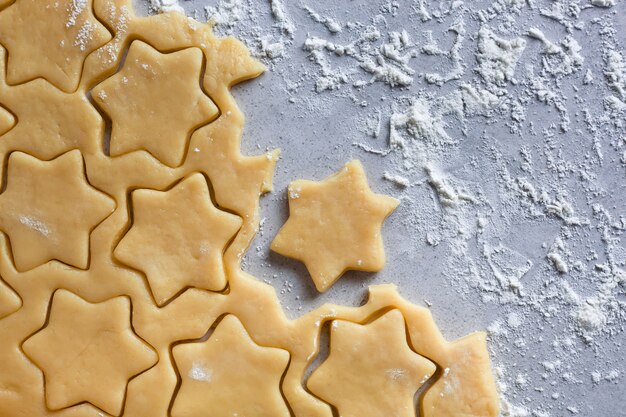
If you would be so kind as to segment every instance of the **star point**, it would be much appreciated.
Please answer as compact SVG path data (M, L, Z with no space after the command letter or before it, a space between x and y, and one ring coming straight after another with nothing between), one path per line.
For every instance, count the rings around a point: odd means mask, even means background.
M407 341L404 318L399 310L391 310L369 324L363 325L341 320L334 320L331 328L329 357L312 373L306 385L316 396L337 407L340 415L346 417L392 416L403 417L414 417L416 412L414 404L414 397L419 388L436 372L436 366L430 361L411 350Z
M0 104L0 136L2 136L12 129L15 126L16 122L15 118L11 112L7 110Z
M320 182L300 180L291 183L288 191L290 215L270 246L272 250L285 256L297 259L304 262L319 292L325 291L333 285L346 270L356 270L373 272L381 270L385 263L384 248L381 233L382 223L395 209L400 202L392 197L373 193L369 187L365 172L360 162L355 160L348 163L337 173Z
M115 203L110 197L92 187L88 182L85 176L82 156L79 151L71 151L51 161L43 161L20 152L14 152L9 156L6 189L0 196L0 210L3 214L0 218L0 229L8 235L16 268L21 271L30 270L53 259L81 269L87 269L89 261L89 238L92 229L109 215L115 209Z
M72 406L86 401L112 415L120 415L122 408L128 380L154 365L157 360L157 353L133 332L130 321L131 317L130 299L126 297L117 297L101 303L91 304L69 291L59 290L54 294L49 315L49 324L24 342L23 349L27 355L44 373L46 403L50 409L57 410Z
M173 352L174 360L182 378L182 385L174 401L172 417L205 417L208 409L212 417L250 416L261 417L289 417L290 413L283 399L280 388L282 376L289 362L289 353L282 349L257 345L251 338L242 324L234 315L227 315L218 325L213 333L206 342L181 344L174 347Z
M11 84L20 84L36 78L43 78L63 91L72 92L78 87L84 61L88 55L111 39L111 34L94 16L92 8L92 0L72 1L68 2L55 0L16 0L16 2L0 13L0 43L6 47L9 53L7 65L7 81Z
M133 41L121 71L97 86L93 91L93 97L97 104L112 118L112 129L110 147L111 155L116 156L139 150L145 150L163 163L171 167L180 165L183 161L192 132L199 127L212 121L218 114L218 108L200 87L201 72L204 58L200 49L191 48L169 53L161 53L147 44L140 41Z
M145 273L157 303L161 306L181 291L189 287L194 287L217 291L221 290L227 285L222 256L227 245L237 233L242 224L242 219L230 213L222 211L213 205L206 179L202 174L196 173L185 179L168 191L136 190L132 195L132 200L134 223L114 251L115 256L124 263Z
M13 313L19 309L22 305L22 301L20 297L16 294L14 290L3 281L0 276L0 320L5 317Z

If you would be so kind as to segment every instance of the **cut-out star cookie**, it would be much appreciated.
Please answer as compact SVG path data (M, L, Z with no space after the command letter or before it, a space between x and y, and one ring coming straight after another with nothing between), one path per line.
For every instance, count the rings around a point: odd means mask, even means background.
M407 340L404 318L399 310L392 310L370 323L365 325L339 320L332 321L330 337L330 352L328 357L312 374L307 383L307 387L318 397L335 406L342 417L376 417L380 416L415 417L414 397L418 389L436 372L436 366L430 361L410 349Z
M122 409L128 380L154 365L157 360L157 353L133 332L131 325L131 305L128 297L118 297L96 304L89 303L71 292L60 290L54 294L49 315L49 324L24 342L23 347L26 354L43 372L45 379L45 394L47 406L54 411L75 405L86 401L113 415L119 415Z
M272 250L285 256L301 260L306 266L319 292L323 292L333 285L346 270L358 270L372 272L379 271L384 266L385 256L381 232L382 224L398 205L399 201L389 196L374 194L368 186L366 175L360 162L355 160L345 165L339 172L320 182L298 180L291 183L289 187L289 219L281 229L270 246Z
M218 108L199 86L203 62L203 55L199 48L191 48L171 53L163 54L143 42L135 41L131 45L122 70L93 89L93 98L98 104L112 119L110 150L112 157L138 150L145 150L170 167L182 164L191 133L197 128L212 121L218 114Z
M207 182L202 174L196 173L191 175L168 191L138 190L132 193L133 224L114 251L115 256L122 262L145 273L157 304L162 305L188 286L217 291L222 290L226 285L226 279L223 263L223 252L242 225L242 219L230 213L219 210L212 203Z
M93 15L92 0L70 1L48 0L17 0L15 3L0 13L0 43L6 47L9 55L7 66L7 83L18 84L37 78L44 78L57 87L67 92L73 91L77 88L86 56L111 39L110 33Z
M90 186L85 176L82 157L79 151L71 151L51 161L42 161L20 152L14 152L9 156L6 190L0 196L0 229L8 235L16 268L21 271L29 270L54 259L72 266L83 269L88 268L89 258L89 239L91 230L114 210L115 204L111 198Z
M285 403L280 390L281 379L289 361L289 352L278 348L259 346L252 340L239 320L234 315L228 315L221 322L206 342L181 344L173 347L173 357L182 378L182 384L173 404L172 417L204 417L208 415L215 417L247 416L262 417L289 417L290 413Z

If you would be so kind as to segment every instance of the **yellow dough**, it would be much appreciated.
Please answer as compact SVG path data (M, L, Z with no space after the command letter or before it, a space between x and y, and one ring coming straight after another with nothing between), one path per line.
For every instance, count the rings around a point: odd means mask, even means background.
M419 388L434 374L436 367L433 363L412 351L407 343L405 325L402 314L397 310L392 310L368 324L362 325L340 320L332 321L330 337L330 353L327 359L311 376L307 382L308 388L320 398L336 406L340 415L344 417L390 416L411 417L415 416L414 397Z
M15 312L21 307L21 300L17 294L5 283L0 279L0 319Z
M147 17L136 17L130 0L57 1L24 0L0 1L0 28L0 128L0 151L6 189L0 198L0 417L185 417L188 410L201 410L200 416L239 414L308 417L331 417L357 390L347 385L336 389L335 396L316 396L305 387L316 385L306 379L319 351L320 333L325 325L337 322L341 328L355 328L374 346L394 345L383 358L371 361L372 377L384 363L401 363L414 370L415 378L401 392L417 389L434 364L448 372L436 375L417 402L422 417L497 417L499 405L483 332L452 342L444 340L427 309L405 302L392 286L371 287L368 303L356 308L325 305L294 320L286 318L273 288L240 270L242 257L259 229L259 197L270 190L279 151L244 156L239 148L245 119L229 90L233 85L261 74L264 69L235 38L216 38L209 27L175 12ZM370 191L359 163L353 162L337 177L312 186L331 184L312 195L345 221L356 226L358 243L345 237L336 258L322 268L331 277L347 268L381 268L384 260L380 238L380 225L398 202ZM192 379L195 362L221 382L208 391L205 381ZM93 43L74 45L76 30L93 20ZM68 28L68 10L76 4L87 5ZM368 411L380 406L377 393L361 400ZM390 330L375 337L369 332L389 320ZM338 359L336 367L353 372L350 361ZM349 195L364 204L362 211L345 198ZM60 36L68 39L63 50L56 47ZM22 215L39 222L19 222ZM134 65L133 56L149 66Z
M123 68L115 75L93 89L93 98L106 112L112 119L111 148L111 156L117 156L128 152L144 149L169 166L179 165L182 161L190 133L199 125L206 124L217 116L218 110L211 100L204 93L199 86L203 57L201 50L194 48L163 54L141 41L134 41L130 46Z
M134 222L115 250L114 255L122 262L145 273L157 303L161 305L181 291L189 287L203 288L220 291L227 285L222 259L225 248L243 224L240 218L232 214L218 210L211 201L208 186L204 177L197 173L185 179L167 191L139 190L133 191L132 200Z
M359 161L351 161L336 174L318 183L313 181L299 180L290 184L288 193L290 215L286 224L282 227L272 243L271 249L283 255L300 260L305 263L318 291L323 292L333 285L342 274L349 269L373 272L381 270L386 262L381 232L382 223L396 208L400 201L387 196L374 194L369 188L364 170Z
M15 124L15 117L7 110L0 106L0 135L3 135L11 129Z
M11 111L19 121L15 126L4 135L0 141L0 150L7 152L14 150L20 150L41 159L50 159L73 149L79 149L85 154L91 154L101 151L104 147L103 143L104 123L96 110L89 102L87 98L78 94L71 95L63 93L45 81L40 79L16 86L6 86L0 74L0 103L4 104ZM3 59L4 51L0 51L0 55ZM45 137L45 145L41 145Z
M80 152L72 151L52 161L44 162L22 153L14 153L9 156L8 167L7 188L0 196L0 211L3 215L0 219L0 226L9 236L13 249L13 255L16 266L19 270L28 270L54 259L79 268L87 268L89 259L89 235L91 230L114 210L115 205L112 199L91 187L86 181L83 169L83 162Z
M60 289L53 296L48 325L24 342L23 348L27 355L42 368L46 379L46 402L51 409L57 410L87 401L112 414L119 414L122 409L127 380L155 364L158 357L155 352L134 334L130 326L130 302L126 297L120 297L97 304L91 304L69 292Z
M84 60L87 55L111 39L111 35L103 25L94 17L92 9L92 0L71 1L49 0L14 0L16 2L0 13L0 43L8 49L10 56L7 68L7 78L9 83L14 84L22 83L37 78L44 78L60 89L68 92L77 89Z
M280 389L280 381L289 361L289 353L281 349L258 346L250 337L239 320L235 316L227 315L217 326L206 342L185 343L174 347L173 356L182 378L182 385L173 403L172 417L204 417L210 409L210 415L216 417L246 416L265 417L289 417L290 413L282 397Z

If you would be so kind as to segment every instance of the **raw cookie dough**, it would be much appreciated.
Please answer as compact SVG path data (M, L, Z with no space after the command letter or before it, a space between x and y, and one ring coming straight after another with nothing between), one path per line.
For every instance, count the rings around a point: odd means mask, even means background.
M399 417L415 417L414 397L419 388L435 373L436 365L411 350L408 344L404 319L400 311L394 309L365 325L339 320L332 321L330 333L330 355L313 373L307 382L307 387L317 396L335 406L342 417L394 416Z
M24 342L23 348L26 354L43 370L46 381L46 404L53 410L57 410L87 401L113 415L119 415L122 409L127 382L130 378L154 365L157 360L157 355L149 346L135 335L130 326L130 301L125 297L119 297L97 304L90 304L68 291L60 290L54 294L49 315L49 324Z
M290 413L283 399L280 389L280 381L289 361L289 353L282 349L258 346L250 337L239 320L234 315L227 315L217 326L206 342L181 343L173 348L173 354L176 365L181 375L182 384L173 404L172 417L204 417L209 409L211 416L218 417L245 416L266 417L289 417Z
M0 135L3 135L15 126L15 118L9 111L2 107L0 107Z
M21 306L22 302L18 295L0 278L0 319L13 313L18 310Z
M114 251L114 255L122 262L145 273L157 303L161 305L186 288L191 287L220 291L227 285L222 258L225 249L242 225L242 219L230 213L218 210L212 203L207 183L203 175L196 173L185 179L166 192L139 189L132 193L133 223Z
M40 77L44 78L60 89L67 92L74 91L78 85L85 57L111 39L110 33L93 15L92 0L69 1L31 0L18 0L0 13L0 43L9 50L10 58L6 69L7 81L11 84L18 84Z
M9 237L13 250L13 257L18 270L28 270L54 259L82 269L88 268L89 258L89 235L91 230L114 210L115 205L112 199L89 185L85 178L82 155L77 151L72 151L51 161L42 161L22 153L12 153L8 159L7 189L0 195L0 227Z
M207 26L174 12L148 17L135 16L130 0L93 0L93 8L83 9L80 19L93 15L112 32L113 38L85 58L78 90L62 94L56 86L40 78L17 86L4 81L6 53L0 53L0 105L15 116L15 125L0 138L0 152L5 162L17 150L48 162L70 151L81 154L84 160L83 183L113 198L116 209L90 232L88 269L81 269L56 259L26 271L17 270L13 259L16 251L0 225L0 291L13 300L0 320L0 415L4 417L100 417L118 413L127 416L171 417L170 411L176 401L188 402L181 393L186 381L173 360L173 349L187 345L212 344L210 329L219 327L221 318L231 314L241 322L249 339L237 343L262 349L272 348L289 354L288 364L283 364L281 378L267 376L267 390L274 393L276 415L288 410L294 416L333 417L333 406L305 389L307 370L311 367L319 348L320 332L325 323L335 320L364 324L392 309L398 309L405 319L410 349L441 367L450 369L446 377L440 376L418 399L422 417L490 417L498 415L498 403L483 332L450 343L440 335L428 310L404 301L391 286L371 287L369 302L360 308L325 305L293 321L286 317L272 287L241 271L241 259L259 227L259 196L270 190L278 151L253 156L241 155L240 146L244 118L229 90L237 82L259 76L264 67L250 56L244 45L232 38L218 39ZM134 189L166 193L186 178L203 175L216 209L242 219L242 226L225 249L223 264L227 286L222 293L194 287L182 290L161 306L155 302L146 274L119 261L112 253L139 216L131 202ZM123 69L123 57L138 39L155 51L158 62L173 51L200 50L205 67L200 87L220 111L206 124L186 126L175 141L188 149L179 163L170 165L143 149L111 157L105 133L111 125L106 112L88 102L95 88ZM133 377L128 369L126 394L120 402L109 395L125 388L121 381L85 401L54 412L46 400L50 389L44 377L56 360L32 361L20 347L28 339L29 350L46 352L47 346L35 337L50 326L73 330L47 313L54 295L69 291L86 306L109 305L110 300L127 300L131 311L115 321L144 341L146 351L156 351L158 362L148 361L132 371L142 372ZM64 370L64 376L81 381L81 389L67 388L77 396L87 397L88 386L102 389L99 365ZM193 213L199 203L194 199L179 200L180 210ZM37 204L46 208L55 197L43 194ZM165 228L151 239L167 240ZM58 0L38 0L37 5L50 5ZM57 23L55 19L36 21L41 25ZM225 381L223 391L237 391ZM111 403L99 402L98 395L104 395ZM62 345L73 346L70 336ZM68 208L66 215L71 218L74 213ZM97 318L106 321L107 313ZM36 75L45 78L44 70Z
M50 160L73 149L80 149L84 155L100 152L104 149L104 123L99 113L83 94L65 94L43 79L38 79L28 83L15 86L8 86L4 80L4 71L0 75L0 101L14 116L15 121L20 121L0 139L0 150L4 155L16 150L27 153L40 159ZM0 47L0 62L4 62L7 53Z
M142 41L134 41L130 46L122 70L93 89L93 100L112 118L112 128L110 144L111 157L142 149L145 149L162 162L170 166L180 165L186 152L189 134L197 127L203 124L207 124L218 115L218 108L202 90L199 84L203 62L203 54L199 48L191 48L165 54L161 53Z
M386 262L381 232L382 222L398 207L399 201L387 196L375 194L369 188L364 170L360 162L355 160L348 163L337 173L320 182L301 180L290 183L288 192L290 216L277 235L271 245L272 250L286 256L301 260L305 264L319 292L323 292L332 286L344 272L350 269L373 272L381 270Z

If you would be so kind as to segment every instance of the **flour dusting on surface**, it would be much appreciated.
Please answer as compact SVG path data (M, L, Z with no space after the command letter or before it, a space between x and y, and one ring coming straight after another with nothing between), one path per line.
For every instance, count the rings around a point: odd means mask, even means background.
M155 11L160 12L169 12L174 11L184 13L184 9L179 4L178 0L149 0L151 6Z

